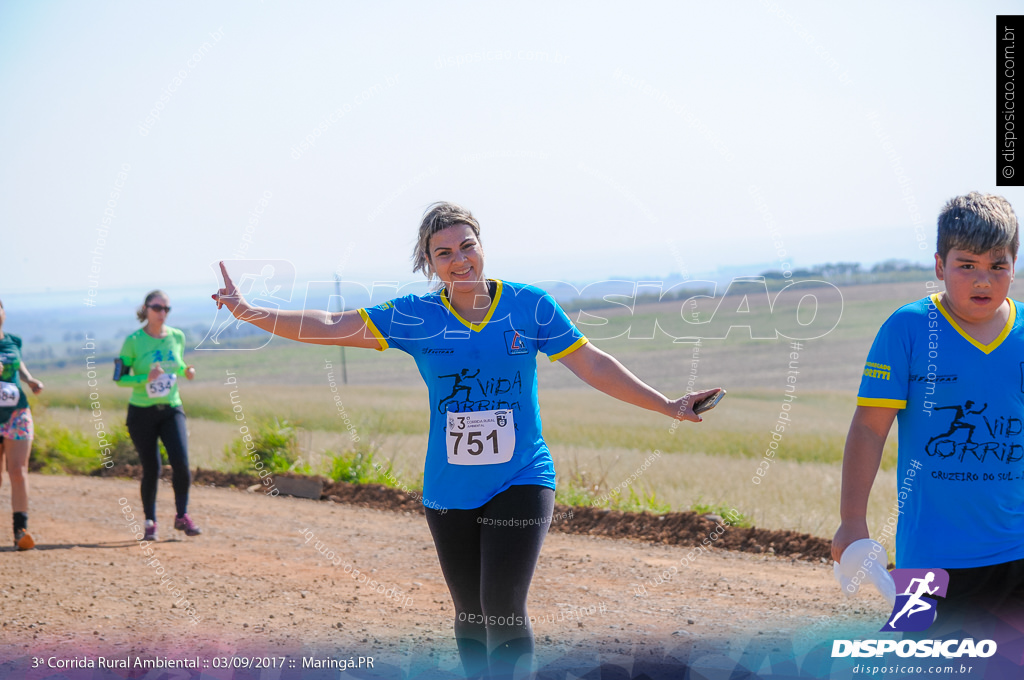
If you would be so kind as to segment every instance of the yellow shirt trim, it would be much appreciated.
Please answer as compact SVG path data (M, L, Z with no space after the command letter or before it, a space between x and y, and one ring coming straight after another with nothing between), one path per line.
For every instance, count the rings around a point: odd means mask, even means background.
M567 348L555 354L549 356L549 360L553 362L562 358L575 351L590 341L585 337L581 337Z
M878 407L900 409L906 408L907 404L907 400L877 398L857 397L857 406Z
M358 311L361 317L365 322L367 327L378 341L380 345L377 351L383 351L389 348L388 344L382 333L378 329L370 318L364 308L360 308Z
M484 319L478 323L471 323L462 318L452 306L448 299L446 289L442 288L440 296L445 307L464 325L472 331L480 331L487 325L494 313L499 303L503 288L502 280L487 279L490 281L495 281L497 285L495 295Z
M998 336L992 342L987 345L983 345L972 337L962 329L947 310L941 305L941 293L934 293L930 296L932 301L946 319L960 335L970 343L985 353L988 354L995 350L1005 339L1009 334L1015 321L1016 313L1016 305L1014 301L1009 298L1006 299L1009 304L1010 310L1006 324Z

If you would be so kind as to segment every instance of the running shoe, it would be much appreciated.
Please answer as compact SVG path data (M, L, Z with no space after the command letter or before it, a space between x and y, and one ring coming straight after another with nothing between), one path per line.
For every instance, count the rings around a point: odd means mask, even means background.
M202 533L200 529L191 518L187 512L183 515L175 518L174 528L185 532L187 536L196 536Z
M151 520L146 520L145 525L145 530L144 541L157 541L157 525L155 521Z
M20 529L15 532L14 540L14 544L17 550L29 550L35 547L35 544L33 539L26 529Z

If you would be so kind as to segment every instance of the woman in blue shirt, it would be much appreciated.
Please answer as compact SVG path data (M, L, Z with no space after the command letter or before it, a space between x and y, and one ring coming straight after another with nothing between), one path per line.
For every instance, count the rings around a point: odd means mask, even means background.
M717 388L671 400L637 378L612 357L591 345L550 296L533 286L486 278L479 224L469 211L450 203L436 203L424 214L413 256L414 270L440 280L440 289L426 295L401 297L374 307L332 314L253 308L239 293L221 263L225 286L212 297L235 315L277 335L300 341L384 350L393 347L412 355L428 388L431 410L423 496L427 521L456 610L455 635L467 676L511 676L516 667L531 664L534 644L526 608L527 593L553 511L555 482L552 458L541 434L536 378L536 354L540 351L561 362L588 384L618 399L680 420L701 421L690 405L717 392Z

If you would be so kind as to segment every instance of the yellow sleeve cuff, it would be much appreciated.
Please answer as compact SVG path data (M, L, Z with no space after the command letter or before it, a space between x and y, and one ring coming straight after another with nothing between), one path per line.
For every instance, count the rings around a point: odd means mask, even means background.
M905 409L908 401L895 399L873 398L862 397L858 396L857 401L857 406L877 407L899 409Z
M389 348L387 341L370 318L364 308L360 308L358 311L361 317L370 331L381 346L376 350L383 351Z
M549 356L549 360L552 362L556 361L570 354L589 342L586 337L581 337L567 348L555 354Z

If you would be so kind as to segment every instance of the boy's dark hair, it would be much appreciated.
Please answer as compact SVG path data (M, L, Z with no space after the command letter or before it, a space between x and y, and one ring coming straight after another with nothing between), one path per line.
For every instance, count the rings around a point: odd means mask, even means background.
M1019 247L1018 221L1010 203L1002 196L972 192L966 195L955 197L948 201L940 213L938 219L937 252L944 264L950 250L956 248L978 255L997 250L1005 250L1016 260Z

